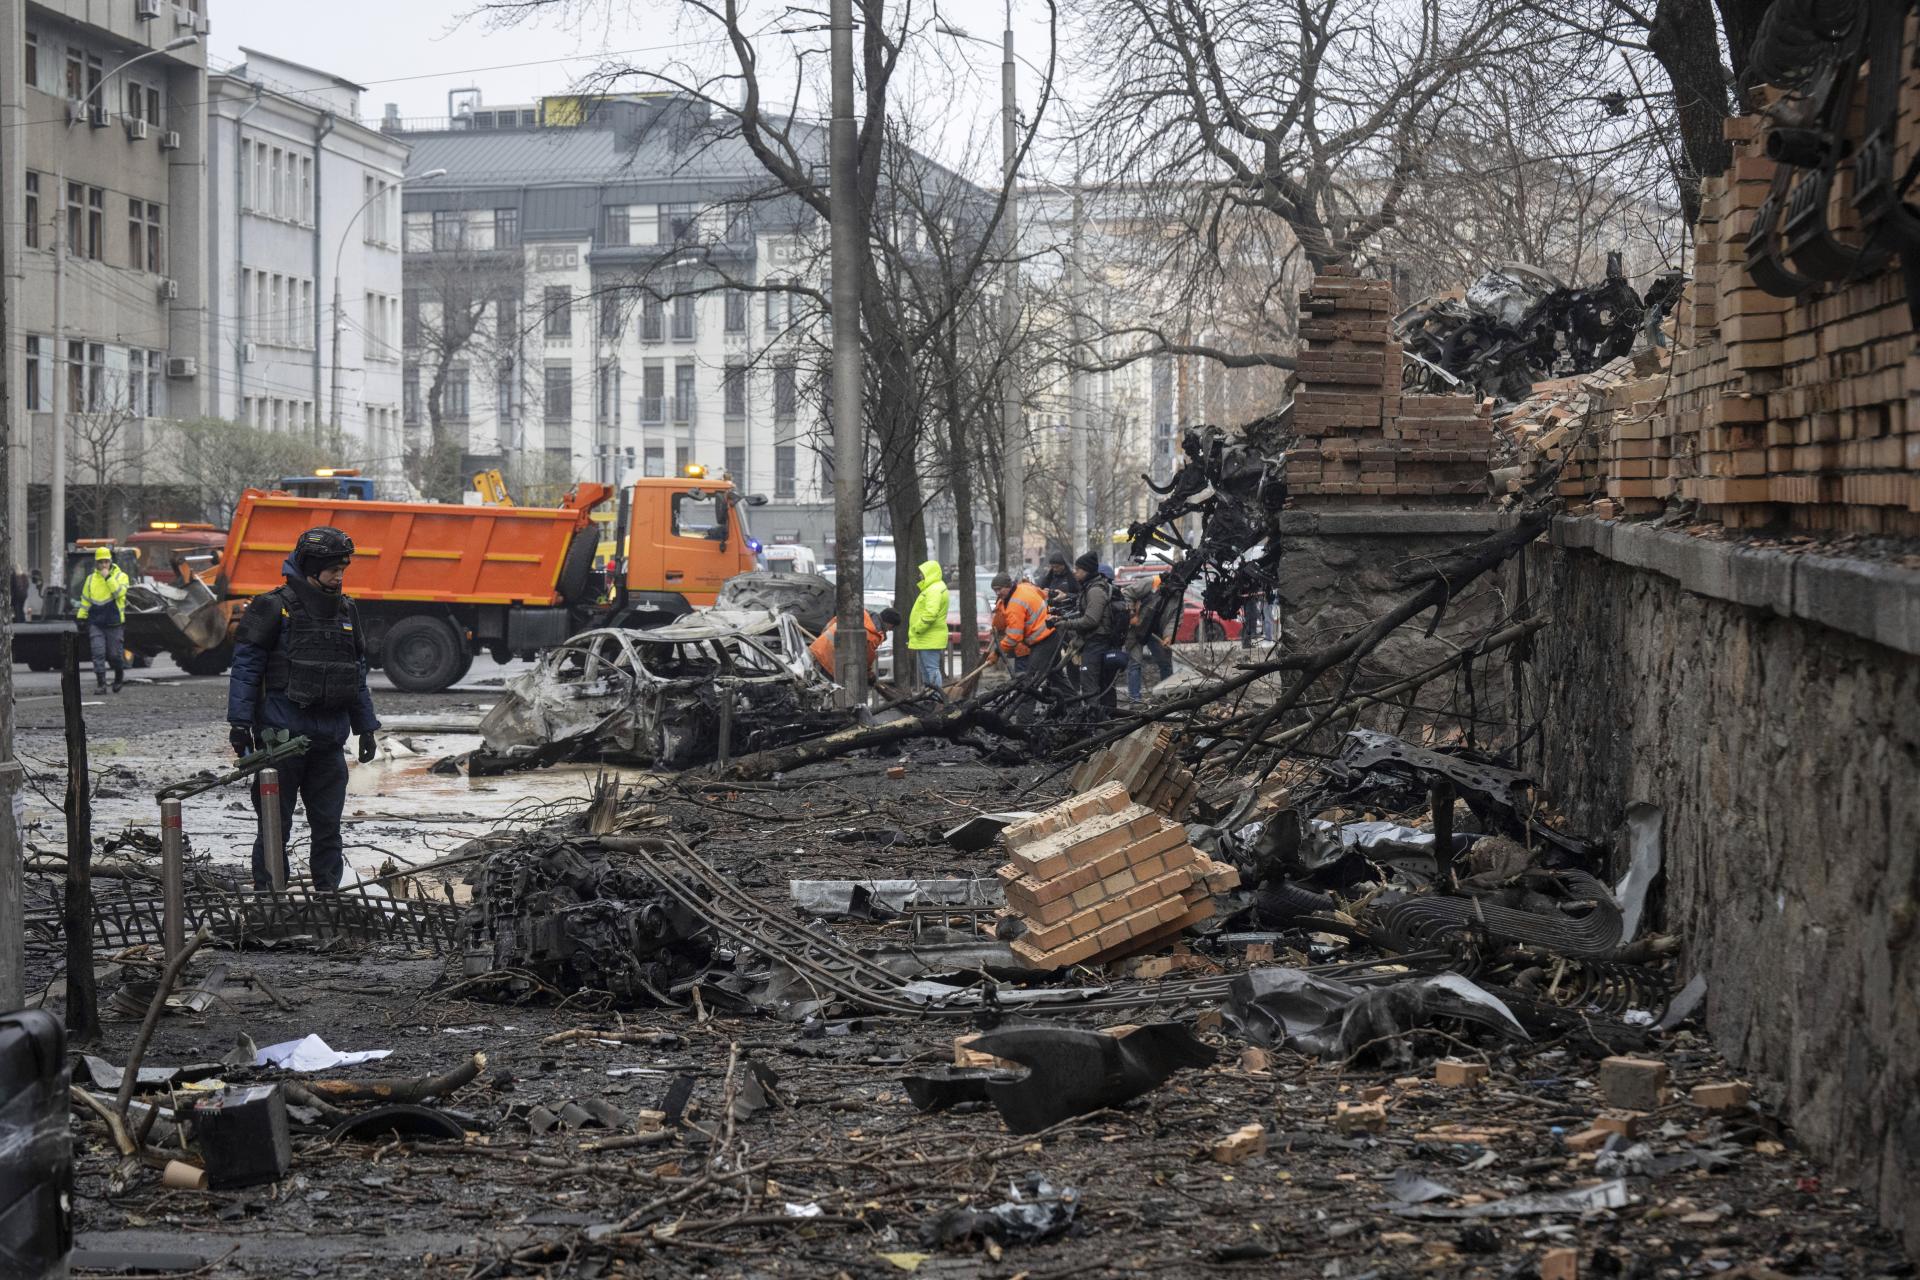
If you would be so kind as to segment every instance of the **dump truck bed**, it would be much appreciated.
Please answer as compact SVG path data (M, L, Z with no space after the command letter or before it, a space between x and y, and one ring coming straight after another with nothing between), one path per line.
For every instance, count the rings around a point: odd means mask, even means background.
M229 597L251 597L281 586L283 564L302 531L328 524L351 536L356 550L346 589L357 600L544 606L560 604L559 578L574 534L588 526L591 500L585 506L554 508L468 506L449 504L298 498L249 489L243 496L230 527L223 568Z

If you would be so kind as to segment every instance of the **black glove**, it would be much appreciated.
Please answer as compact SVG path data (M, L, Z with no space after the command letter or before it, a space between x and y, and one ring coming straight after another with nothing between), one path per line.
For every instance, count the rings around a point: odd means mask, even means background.
M83 618L75 618L76 630L84 635L88 629L89 624L87 619Z
M229 742L237 756L243 757L254 751L254 737L252 729L246 725L232 724L230 728Z
M374 760L376 753L376 738L372 732L358 734L358 761L364 764Z

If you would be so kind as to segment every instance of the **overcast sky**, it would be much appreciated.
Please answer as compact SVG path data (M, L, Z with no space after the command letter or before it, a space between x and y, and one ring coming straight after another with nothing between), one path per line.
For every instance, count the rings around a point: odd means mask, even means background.
M663 67L673 58L712 58L722 53L708 20L697 14L682 22L681 7L670 0L635 0L615 4L625 15L612 23L566 26L550 21L498 31L483 18L461 19L474 8L474 0L332 0L317 6L306 0L213 0L211 50L217 68L241 61L244 46L328 71L368 87L362 112L376 120L390 101L406 116L444 116L450 89L478 85L488 103L511 103L569 90L611 51L637 66ZM998 44L1003 21L1002 0L942 0L938 12L945 22L989 44L944 40L956 55L964 53L977 74L966 77L950 125L991 130L999 99ZM770 0L745 10L770 26L804 26L824 21L825 0ZM1046 49L1045 7L1031 0L1014 6L1016 37L1022 56L1044 66ZM769 36L760 43L763 58L792 74L785 51L809 43L824 49L825 32ZM1037 76L1030 68L1019 68L1021 108L1031 110ZM819 17L791 9L817 10Z

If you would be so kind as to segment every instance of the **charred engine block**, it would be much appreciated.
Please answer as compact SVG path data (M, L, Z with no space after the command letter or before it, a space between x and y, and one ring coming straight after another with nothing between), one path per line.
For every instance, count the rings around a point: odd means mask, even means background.
M1146 561L1154 546L1176 546L1182 554L1163 574L1159 594L1166 605L1177 609L1190 584L1200 581L1205 609L1225 619L1237 617L1248 597L1277 588L1280 547L1278 520L1287 498L1284 454L1261 449L1264 421L1233 435L1209 425L1188 430L1182 439L1183 464L1164 488L1142 477L1161 500L1153 516L1130 526L1131 556L1137 562ZM1198 543L1187 542L1178 522L1195 513L1201 518Z
M713 956L711 928L642 870L620 863L619 856L582 841L557 837L538 847L502 850L489 857L473 878L475 901L466 918L465 975L472 977L495 973L506 976L498 994L518 997L538 990L534 979L563 991L603 990L632 1003L658 1003L705 971Z

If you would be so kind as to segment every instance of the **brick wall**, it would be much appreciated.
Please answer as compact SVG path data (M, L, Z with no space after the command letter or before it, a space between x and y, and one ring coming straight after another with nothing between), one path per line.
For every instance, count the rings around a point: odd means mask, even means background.
M1296 506L1427 506L1481 502L1492 437L1489 413L1472 395L1402 395L1403 353L1390 332L1394 303L1388 282L1358 278L1344 267L1324 270L1300 296L1301 324L1293 426L1302 443L1288 455L1288 487Z

